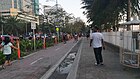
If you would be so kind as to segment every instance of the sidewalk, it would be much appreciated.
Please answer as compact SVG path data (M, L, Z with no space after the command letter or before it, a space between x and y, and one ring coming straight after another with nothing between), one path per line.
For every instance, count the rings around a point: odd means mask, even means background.
M95 61L95 59L92 47L89 47L89 40L85 39L83 39L83 42L81 55L79 63L77 72L76 77L76 79L140 79L140 69L134 69L122 66L119 61L120 61L119 58L119 52L115 52L110 50L109 51L107 46L106 50L103 50L102 54L103 52L104 65L102 66L96 66L94 65Z
M140 69L134 69L122 66L119 61L119 54L120 53L109 50L109 47L105 48L107 49L102 51L103 54L104 64L103 66L96 66L94 65L95 61L95 59L92 47L89 47L89 40L88 40L85 38L83 38L80 48L81 49L78 54L79 58L78 60L78 56L75 60L77 60L78 61L73 63L77 64L77 66L75 65L71 71L76 70L76 72L72 72L68 79L75 79L71 77L76 77L76 79L140 79ZM31 55L24 58L25 59L15 61L11 66L6 68L6 69L0 71L0 79L39 79L48 69L59 61L75 44L72 40L70 41L68 41L67 44L62 44L64 43L59 44L56 46L51 47L44 50L37 51L37 52ZM76 68L78 69L73 69Z

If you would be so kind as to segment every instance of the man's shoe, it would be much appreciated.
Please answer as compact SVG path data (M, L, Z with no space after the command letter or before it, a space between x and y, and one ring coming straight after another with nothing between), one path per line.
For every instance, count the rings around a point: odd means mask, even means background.
M99 64L95 63L95 66L99 66Z
M100 65L105 65L102 63L100 63Z
M6 68L3 64L2 67L2 69L5 69Z

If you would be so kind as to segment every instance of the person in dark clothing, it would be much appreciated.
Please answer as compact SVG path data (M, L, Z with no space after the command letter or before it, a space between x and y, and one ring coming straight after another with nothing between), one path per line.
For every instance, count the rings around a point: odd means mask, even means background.
M87 32L86 37L88 41L90 35L89 35Z
M63 37L64 44L66 44L67 38L67 33L66 35L64 32Z

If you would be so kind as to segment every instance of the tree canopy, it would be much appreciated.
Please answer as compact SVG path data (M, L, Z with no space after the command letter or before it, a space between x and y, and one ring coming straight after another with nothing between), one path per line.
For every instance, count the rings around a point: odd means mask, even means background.
M84 13L86 16L87 14L88 22L92 22L92 25L101 27L103 29L107 29L117 25L118 23L122 18L122 16L126 14L127 12L128 0L82 0L82 4L83 4L85 5L81 8L87 9L86 10ZM138 13L139 5L138 0L129 0L131 1L131 5L130 9L131 8L133 12L132 13L131 11L132 15L136 13L137 11Z

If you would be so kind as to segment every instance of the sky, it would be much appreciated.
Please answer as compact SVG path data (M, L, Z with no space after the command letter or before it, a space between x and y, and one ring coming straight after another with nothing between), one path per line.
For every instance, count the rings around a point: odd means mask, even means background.
M82 11L83 13L84 9L79 9L84 5L81 4L81 0L57 0L58 1L58 5L59 3L63 9L68 13L71 14L71 13L76 17L80 17L85 23L87 20L85 15L83 15ZM56 1L55 3L56 0L48 0L49 1L45 0L39 0L39 3L41 3L41 5L48 5L52 6L55 5ZM47 2L46 3L46 1L47 1Z

